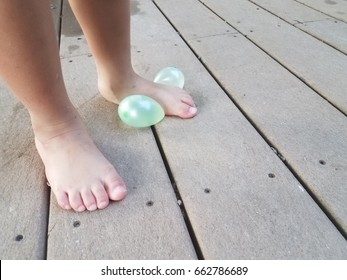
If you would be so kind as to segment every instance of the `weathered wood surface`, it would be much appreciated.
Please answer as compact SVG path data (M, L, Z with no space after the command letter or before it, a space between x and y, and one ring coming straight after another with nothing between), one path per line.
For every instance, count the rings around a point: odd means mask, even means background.
M263 139L244 117L188 49L179 41L179 37L159 15L148 0L139 7L144 12L139 21L160 39L156 44L146 43L144 35L134 36L134 44L144 53L143 64L152 51L158 55L150 60L150 72L164 65L176 64L186 72L187 88L194 94L200 114L190 121L183 122L176 119L168 119L157 126L159 136L204 257L210 259L252 259L329 258L345 258L347 253L347 246L343 237ZM280 121L286 112L281 113L275 102L270 102L269 94L276 97L271 98L288 102L287 96L299 89L303 95L305 90L311 91L270 58L265 56L242 36L233 34L232 29L197 1L189 0L177 0L174 6L170 0L157 0L156 2L164 14L197 53L212 73L218 75L218 80L228 87L230 95L241 95L243 99L254 100L247 103L242 102L242 107L252 117L258 110L264 124L271 119L274 127L281 127ZM300 108L287 115L288 129L294 124L289 118L300 118ZM341 114L329 105L327 109L339 121ZM313 100L318 99L315 104L320 109L325 108L319 103L322 99L313 93ZM177 43L178 47L168 46L167 42ZM277 82L268 78L281 76ZM160 49L165 49L165 54L160 54ZM282 134L290 133L281 128ZM296 135L288 135L294 141ZM270 178L268 174L274 174L275 178ZM280 139L287 145L288 140ZM200 22L200 26L193 23ZM257 108L253 104L259 104Z
M0 86L1 97L0 108L1 116L0 137L1 148L0 151L0 172L1 184L0 207L1 226L0 233L0 259L43 259L45 256L46 230L48 203L48 189L45 185L43 167L40 159L35 149L29 116L26 110L10 92L3 83Z
M233 11L229 10L231 1L209 1L179 0L175 1L163 0L132 1L132 41L133 63L138 73L151 80L161 68L171 65L182 69L186 77L186 88L191 92L198 107L199 115L189 121L167 116L155 129L167 160L173 182L171 183L151 129L133 129L120 122L116 112L116 106L105 101L98 94L95 66L87 43L66 2L64 6L60 49L65 81L72 100L78 109L98 146L123 177L129 188L129 195L124 201L111 204L106 210L87 213L60 210L45 184L43 167L35 149L28 114L4 84L0 83L0 107L2 123L0 127L0 175L1 181L0 210L0 259L194 259L199 256L208 259L347 259L346 231L347 227L346 191L347 171L347 117L288 71L294 72L327 98L333 96L337 87L345 87L341 72L335 75L336 86L328 90L320 85L328 81L311 73L314 67L304 59L298 64L297 57L302 58L304 49L322 54L325 59L317 71L331 71L344 70L345 56L340 52L313 38L291 20L297 15L308 24L318 24L305 31L330 44L342 42L337 40L340 30L334 29L330 38L326 32L331 20L320 19L320 13L296 2L292 5L287 1L287 13L283 14L271 0L233 1ZM54 0L52 6L57 33L60 29L60 1ZM286 21L277 18L251 2L262 5ZM176 189L184 207L179 208L172 184ZM186 214L194 232L188 232L184 219ZM342 110L344 102L330 100ZM312 192L324 210L318 205L305 188ZM196 237L198 244L193 246L190 234ZM344 61L333 66L338 57ZM273 38L265 36L267 32L273 32ZM15 240L18 235L24 236L20 242ZM286 157L286 165L280 159ZM280 157L273 152L276 148ZM297 40L287 46L290 40Z
M97 144L109 160L113 163L128 185L129 193L124 201L111 204L106 210L89 213L77 213L60 209L52 196L49 221L47 253L48 259L195 259L196 255L178 205L177 200L166 171L153 135L151 129L136 129L128 127L121 123L116 112L117 106L106 102L98 95L95 65L86 48L84 36L80 33L78 25L73 23L74 19L66 2L63 13L62 38L62 63L66 84L72 100L79 110ZM81 53L70 53L73 48ZM147 205L149 201L153 202L152 206Z
M347 24L344 22L336 19L311 8L301 3L291 0L283 0L279 1L273 0L252 0L252 2L256 4L298 28L306 32L339 50L345 54L347 54Z
M296 1L304 4L317 10L334 17L343 21L347 22L347 4L345 0L294 0Z
M345 140L347 136L347 126L346 117L272 59L260 49L256 49L253 44L241 36L220 36L217 41L210 37L188 41L210 69L236 101L280 152L326 208L332 213L345 232L347 231L347 210L345 203L347 196L347 174L346 170L347 162L347 144ZM227 11L231 9L225 1L210 1L206 0L205 3L216 12L229 17ZM233 10L241 9L238 4L245 9L243 2L234 1ZM270 45L271 38L264 37L262 42L257 46ZM214 22L207 19L205 28ZM214 52L218 47L226 51L220 52ZM323 160L328 164L324 165L319 164L319 160ZM281 28L285 28L287 24L282 22ZM189 34L196 33L195 30L189 30ZM326 56L325 60L330 62L330 57ZM255 13L263 12L254 9ZM316 80L312 80L317 85Z
M62 8L62 0L50 0L50 6L54 20L55 30L58 38L59 40L60 30L61 17Z
M347 71L347 61L346 56L327 45L292 26L275 16L253 4L247 1L241 0L236 0L231 3L227 0L215 1L200 1L207 5L222 18L230 24L287 68L289 69L342 111L347 115L347 97L345 89L347 88L347 79L344 78Z

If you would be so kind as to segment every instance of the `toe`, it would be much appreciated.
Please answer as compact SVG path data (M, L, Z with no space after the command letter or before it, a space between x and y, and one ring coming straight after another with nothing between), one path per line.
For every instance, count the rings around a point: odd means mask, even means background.
M197 113L197 108L195 106L191 106L182 102L181 102L177 111L179 113L176 115L182 118L190 118L194 117Z
M93 211L97 209L97 205L96 200L94 196L90 190L88 189L89 190L82 191L81 194L82 199L85 206L89 211Z
M124 199L127 194L127 190L124 182L121 177L117 174L113 174L115 175L108 176L106 180L105 181L105 187L110 199L116 201Z
M92 186L92 193L96 200L96 204L98 209L103 209L107 207L109 203L109 198L107 193L103 185L101 184L96 185Z
M72 192L70 193L69 194L69 201L71 206L75 211L80 212L84 211L86 208L82 200L81 196L79 192Z
M191 96L187 95L188 96L184 96L181 98L181 102L190 106L191 107L196 107L196 106Z
M126 190L125 186L119 185L113 186L110 184L111 185L110 187L109 196L111 200L117 201L121 200L125 198L127 194L127 190Z
M71 208L71 206L69 202L68 196L65 192L61 191L59 191L55 193L56 198L58 203L60 207L66 210L70 210Z

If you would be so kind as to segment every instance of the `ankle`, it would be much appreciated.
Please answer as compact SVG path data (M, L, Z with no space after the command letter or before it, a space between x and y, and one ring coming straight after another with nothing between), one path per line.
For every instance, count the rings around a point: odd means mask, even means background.
M108 88L106 87L110 87L121 88L128 87L130 83L134 80L137 75L134 71L132 67L127 67L121 68L113 66L115 65L110 65L100 64L96 63L97 67L98 79L99 87L102 86Z
M61 135L74 131L85 130L84 126L76 111L76 114L66 115L60 118L54 119L39 119L32 118L32 125L35 136L36 139L42 143L45 143L54 138Z

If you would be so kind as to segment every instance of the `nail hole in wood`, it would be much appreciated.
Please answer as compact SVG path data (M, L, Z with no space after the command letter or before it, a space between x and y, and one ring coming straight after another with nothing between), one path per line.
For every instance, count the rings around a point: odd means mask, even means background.
M319 160L319 162L321 165L325 165L327 163L323 160Z
M208 194L209 193L212 191L208 188L206 188L205 187L204 192Z
M19 241L23 240L24 236L23 238L23 235L18 235L15 237L15 241L19 242Z
M154 202L153 201L149 201L145 204L150 207L153 206Z
M69 60L70 63L74 61L73 60Z
M271 173L269 173L268 176L270 178L275 178L275 174Z
M80 226L81 225L80 221L74 221L73 224L74 227L76 228Z

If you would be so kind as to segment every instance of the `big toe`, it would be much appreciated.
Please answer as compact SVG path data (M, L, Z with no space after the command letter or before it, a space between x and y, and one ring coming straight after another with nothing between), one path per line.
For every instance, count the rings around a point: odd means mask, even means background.
M117 201L121 200L125 198L127 194L127 190L126 190L125 186L117 186L117 187L113 189L110 193L110 199L113 200Z
M197 109L195 106L181 102L178 106L176 110L177 110L175 115L176 115L182 118L190 118L194 117L197 113Z
M121 177L117 175L115 175L108 177L105 181L105 187L109 196L110 199L116 201L118 201L124 199L127 194L127 190L124 182Z

